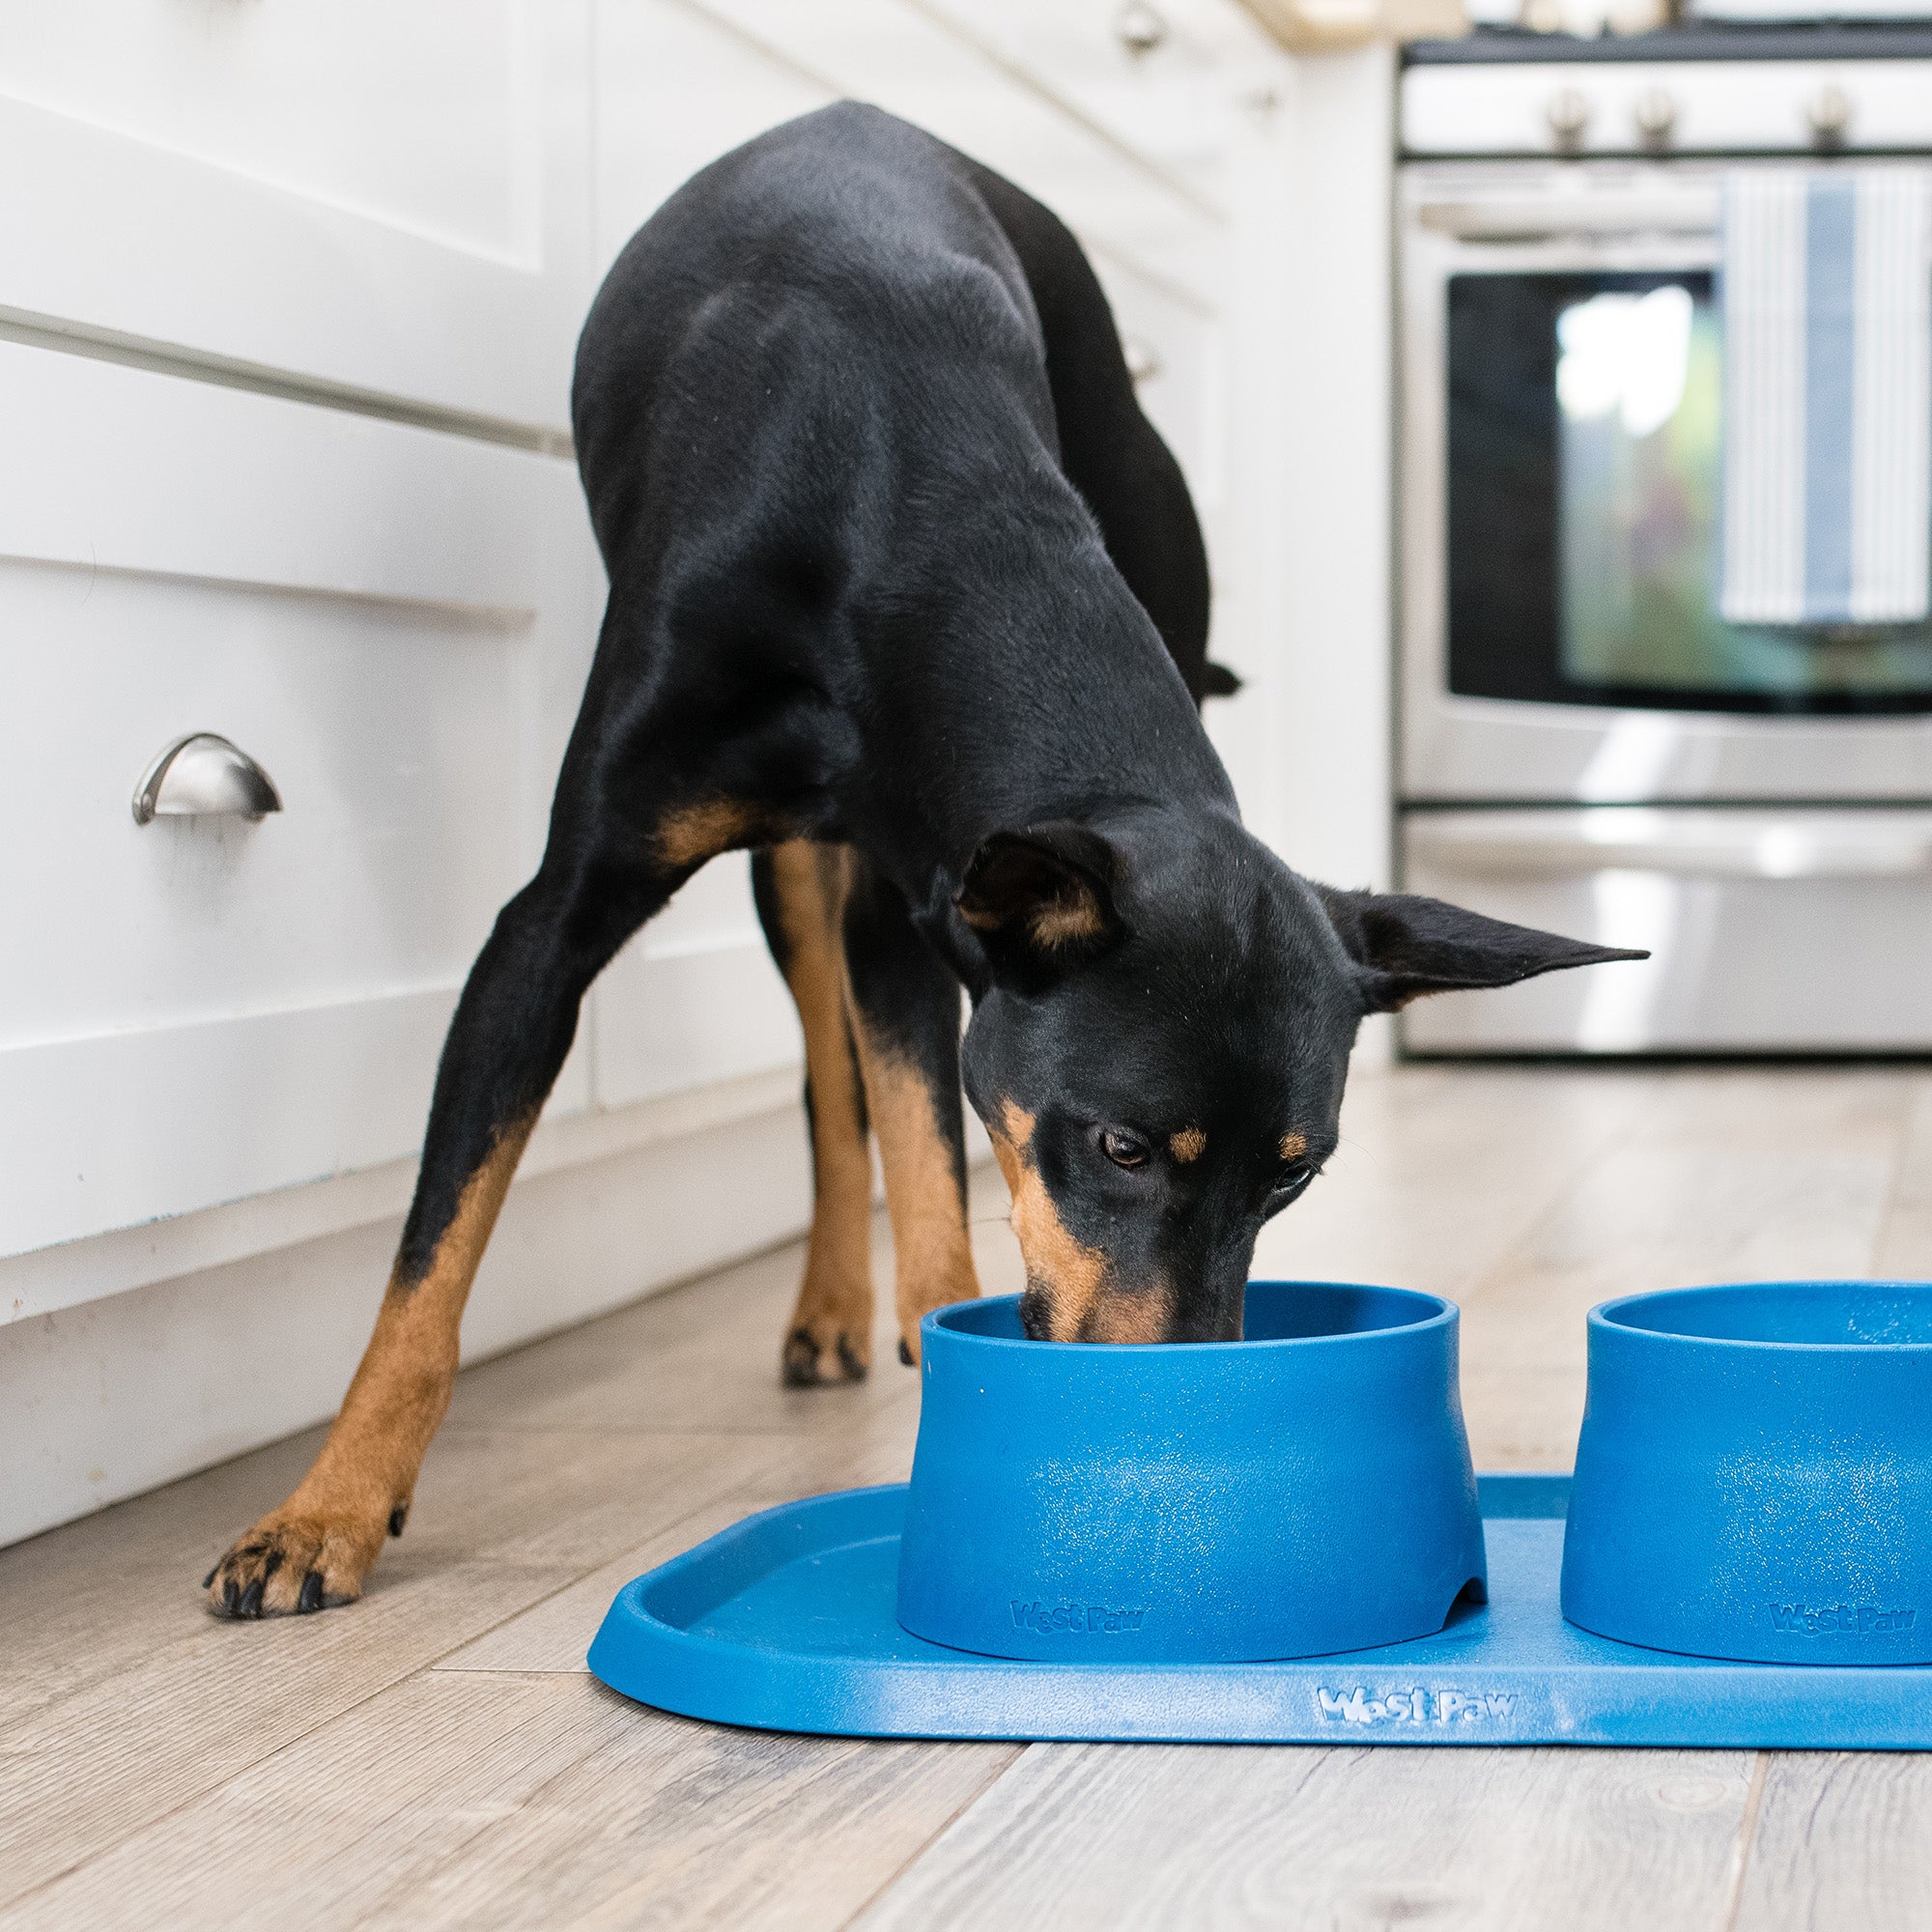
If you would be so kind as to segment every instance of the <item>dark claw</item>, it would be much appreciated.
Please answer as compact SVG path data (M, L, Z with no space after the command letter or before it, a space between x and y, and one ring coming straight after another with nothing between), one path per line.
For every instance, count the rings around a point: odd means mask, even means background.
M314 1613L322 1607L323 1590L323 1578L319 1572L311 1570L304 1577L298 1599L297 1613L304 1615Z
M817 1384L815 1348L808 1331L802 1328L792 1332L787 1338L782 1356L782 1382L787 1387L810 1387Z
M263 1581L265 1582L276 1573L283 1561L283 1552L277 1548L269 1553L263 1572Z
M244 1618L260 1618L264 1587L264 1578L257 1577L241 1596L237 1611L238 1615Z
M206 1590L212 1587L215 1576L221 1567L218 1561L203 1579L202 1589Z
M842 1333L838 1338L837 1349L845 1376L849 1380L856 1381L865 1379L867 1372L867 1366L860 1358L849 1337Z
M390 1538L399 1538L407 1520L410 1505L404 1502L394 1507L388 1517L387 1531Z
M915 1365L914 1357L909 1346L902 1337L898 1343L898 1357L902 1365L910 1367Z
M238 1614L238 1605L240 1595L240 1586L232 1577L225 1581L223 1601L225 1612L232 1617Z

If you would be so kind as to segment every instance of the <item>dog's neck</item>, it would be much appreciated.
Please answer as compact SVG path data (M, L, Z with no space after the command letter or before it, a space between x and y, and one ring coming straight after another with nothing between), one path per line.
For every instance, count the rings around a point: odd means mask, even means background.
M1025 487L991 504L960 505L944 543L910 545L898 554L914 563L884 601L895 638L883 638L873 663L904 663L909 674L875 693L867 732L892 743L891 787L865 781L856 788L869 810L861 840L918 904L957 887L964 864L988 835L1056 820L1103 821L1151 810L1176 820L1238 817L1232 785L1161 637L1108 557L1085 507L1051 466L1028 466Z

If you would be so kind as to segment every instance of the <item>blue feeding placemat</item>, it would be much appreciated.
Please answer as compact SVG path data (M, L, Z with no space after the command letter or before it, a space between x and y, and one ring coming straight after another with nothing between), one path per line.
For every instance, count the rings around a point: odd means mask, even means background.
M1485 1745L1520 1744L1843 1748L1932 1748L1932 1667L1751 1664L1707 1661L1618 1643L1566 1625L1557 1607L1568 1477L1491 1474L1479 1480L1489 1554L1490 1604L1460 1604L1440 1634L1380 1648L1285 1662L1205 1664L1108 1662L1108 1605L1015 1604L1010 1612L1065 1634L1065 1661L1041 1662L981 1657L921 1640L901 1629L895 1616L903 1485L841 1492L758 1513L623 1588L589 1649L589 1668L613 1690L668 1712L753 1728L843 1735L965 1739ZM1399 1523L1367 1522L1356 1533L1399 1536Z

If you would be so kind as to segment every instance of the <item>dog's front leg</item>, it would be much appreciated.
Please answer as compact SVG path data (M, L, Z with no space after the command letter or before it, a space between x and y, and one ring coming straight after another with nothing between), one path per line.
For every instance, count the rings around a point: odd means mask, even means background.
M872 1183L867 1119L844 985L842 921L852 861L848 847L795 840L755 855L753 873L758 912L772 951L796 1002L807 1056L806 1094L813 1167L813 1209L803 1280L782 1346L782 1378L789 1387L822 1386L863 1379L869 1371L874 1299L870 1262Z
M868 1111L878 1139L895 1243L900 1359L910 1365L919 1359L919 1324L929 1310L980 1294L968 1230L959 1042L960 987L954 976L920 936L902 895L862 860L855 860L844 923L849 999Z
M658 908L694 867L554 867L549 860L537 878L504 908L468 980L442 1052L415 1195L375 1328L339 1414L314 1464L292 1496L241 1537L205 1579L212 1610L240 1618L311 1610L355 1599L384 1539L402 1530L425 1451L448 1406L458 1362L460 1321L467 1295L526 1141L570 1047L582 993L625 937Z
M242 1536L206 1579L213 1609L234 1617L311 1610L355 1599L386 1535L401 1534L424 1453L449 1404L458 1360L460 1321L467 1294L531 1123L528 1120L509 1123L463 1189L458 1209L420 1278L412 1279L401 1259L388 1283L370 1341L321 1453L294 1493Z

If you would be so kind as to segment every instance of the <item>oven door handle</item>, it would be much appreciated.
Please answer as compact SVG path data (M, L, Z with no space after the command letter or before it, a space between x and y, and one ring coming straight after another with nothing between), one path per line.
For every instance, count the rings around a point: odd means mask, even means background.
M1667 234L1715 236L1720 217L1719 189L1715 185L1687 185L1666 193L1581 195L1539 194L1422 199L1415 206L1414 218L1421 227L1470 242L1522 242L1582 236L1601 238Z
M1703 877L1764 880L1932 878L1932 810L1690 810L1640 807L1610 807L1571 810L1412 812L1406 819L1406 846L1410 857L1441 871L1462 875L1514 878L1580 876L1610 869Z

